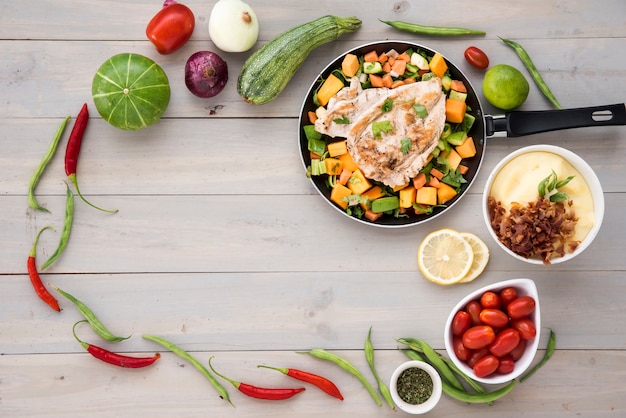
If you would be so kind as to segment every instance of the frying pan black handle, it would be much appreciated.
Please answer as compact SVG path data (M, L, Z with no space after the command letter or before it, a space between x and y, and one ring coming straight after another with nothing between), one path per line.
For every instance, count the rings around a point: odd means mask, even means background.
M599 126L626 125L626 105L622 104L569 109L538 111L514 111L506 113L503 117L486 118L486 124L487 136L491 136L496 132L506 132L507 137L516 137L551 131L574 128Z

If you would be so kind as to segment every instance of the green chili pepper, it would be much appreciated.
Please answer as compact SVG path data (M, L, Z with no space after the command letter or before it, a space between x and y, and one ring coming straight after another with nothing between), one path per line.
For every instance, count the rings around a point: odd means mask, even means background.
M66 183L67 190L66 195L66 203L64 227L61 234L58 246L54 252L41 267L40 270L44 270L58 259L65 249L68 243L71 232L74 212L74 194Z
M379 397L369 382L368 382L360 371L348 361L335 354L329 352L323 349L313 349L306 352L298 352L302 354L308 354L322 360L330 361L349 373L355 376L365 387L378 405L382 407L382 403Z
M155 342L192 364L196 369L208 379L217 391L221 398L227 401L233 406L227 391L211 373L204 365L183 349L168 341L160 337L144 334L142 338Z
M53 285L50 286L56 290L56 291L73 303L91 326L94 331L102 338L111 342L119 342L130 338L130 336L126 337L120 337L111 333L88 306L72 295Z
M449 396L460 401L471 403L485 403L490 404L508 394L516 385L517 381L513 379L505 386L494 391L485 393L475 394L469 393L463 390L460 390L450 385L446 382L442 380L442 390Z
M370 327L365 341L364 350L366 359L369 366L377 382L379 392L392 410L395 410L395 405L392 398L388 387L382 380L379 375L375 367L374 358L374 349L373 345L371 341L371 335L372 327Z
M562 109L562 107L535 66L530 57L523 47L519 43L499 37L503 42L514 49L517 54L526 67L539 89L550 101L557 109Z
M556 335L553 330L550 329L550 334L548 342L544 356L541 361L537 364L526 374L520 379L520 383L525 381L547 362L550 359L554 352L556 347Z
M45 169L51 160L55 153L67 123L71 116L67 116L61 123L56 132L52 142L51 143L39 166L37 167L29 181L28 186L28 202L30 207L36 210L42 211L50 213L48 209L40 205L36 199L35 194L35 189Z
M396 341L408 346L414 350L424 354L430 363L438 370L442 377L446 380L458 390L464 390L463 386L448 365L438 353L429 345L424 341L412 338L401 338Z
M478 30L456 27L427 26L400 21L386 21L378 19L383 23L400 30L417 34L440 36L449 36L472 35L484 35L486 32Z

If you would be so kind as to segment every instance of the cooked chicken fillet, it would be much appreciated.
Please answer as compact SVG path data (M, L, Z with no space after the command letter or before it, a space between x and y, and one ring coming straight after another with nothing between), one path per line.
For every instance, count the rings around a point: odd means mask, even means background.
M327 135L346 137L348 150L352 158L366 177L379 181L388 186L393 187L405 185L424 167L430 154L437 144L445 123L445 95L439 78L433 78L429 80L405 85L394 89L380 88L362 90L357 80L351 80L350 86L343 89L329 102L326 114L315 122L316 130ZM388 121L392 127L390 131L380 133L380 137L375 136L372 127L374 123ZM426 117L420 117L413 107L416 103L423 105L428 113ZM393 101L391 111L383 112L383 106L386 100ZM340 124L332 121L341 118L345 116L350 123ZM408 138L411 147L404 147L404 154L402 143Z

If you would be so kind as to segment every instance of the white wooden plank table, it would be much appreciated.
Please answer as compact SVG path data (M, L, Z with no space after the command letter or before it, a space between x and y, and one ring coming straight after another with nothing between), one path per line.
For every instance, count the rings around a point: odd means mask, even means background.
M345 356L371 378L361 348L371 325L378 369L385 381L405 356L397 350L396 337L416 337L427 341L443 353L443 327L450 309L466 292L503 279L526 277L536 280L542 306L541 348L545 347L549 327L558 334L557 352L536 375L493 406L469 405L444 397L431 416L623 416L626 412L626 318L624 238L626 128L585 128L512 139L490 138L478 179L459 205L431 222L416 227L390 230L368 227L340 216L318 196L304 175L297 144L297 114L309 85L325 64L350 47L381 39L411 40L433 48L458 64L479 90L483 74L464 63L464 48L474 44L487 52L492 63L508 63L525 71L517 56L497 36L520 40L565 108L625 102L626 3L621 0L531 1L522 2L474 1L416 2L250 1L262 23L258 47L286 29L327 14L359 17L364 23L358 31L314 51L278 99L264 106L249 106L236 93L236 78L248 54L220 53L209 40L207 24L213 2L187 1L197 18L192 40L176 53L160 57L145 37L145 25L161 6L159 1L1 1L0 23L0 385L0 417L183 417L400 416L385 406L378 408L358 381L331 365L296 352L321 347ZM481 192L488 174L501 158L519 147L542 143L561 145L579 154L595 169L605 192L606 210L603 226L594 244L572 262L548 267L526 265L506 256L489 237L480 212ZM63 312L55 313L36 298L26 273L26 259L37 230L48 224L61 227L65 200L63 152L57 153L37 189L38 197L53 213L34 213L26 203L27 183L63 117L74 116L86 101L92 115L78 165L82 192L96 204L121 210L115 215L100 213L77 200L74 227L66 252L42 277L83 299L114 332L133 336L119 345L97 344L129 355L163 354L156 366L139 370L120 369L95 361L72 337L71 326L82 316L63 299ZM119 52L137 52L155 59L167 71L172 89L171 103L159 124L139 132L122 132L98 117L90 95L93 73L106 58ZM233 378L260 385L282 386L295 384L277 373L255 368L259 364L300 368L326 375L337 383L346 398L342 403L312 388L286 402L253 401L227 386L236 409L221 400L207 380L183 360L140 337L145 332L170 339L205 363L213 355L216 367ZM472 284L442 288L425 280L417 270L416 248L427 233L445 227L469 231L483 238L493 253L485 273ZM205 49L218 51L228 63L231 77L224 91L213 99L199 99L187 92L183 79L184 62L191 53ZM485 29L485 37L442 38L418 36L395 31L377 19ZM547 110L551 106L531 81L531 94L521 110ZM41 260L53 252L59 236L52 232L41 237L38 254ZM80 330L84 340L99 342L86 326ZM500 114L484 101L486 113Z

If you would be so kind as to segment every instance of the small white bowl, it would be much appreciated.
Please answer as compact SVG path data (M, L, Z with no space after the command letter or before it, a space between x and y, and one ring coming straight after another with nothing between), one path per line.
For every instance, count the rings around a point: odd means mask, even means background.
M442 387L441 378L439 374L431 365L421 361L412 360L401 364L393 373L390 380L390 393L393 400L397 407L405 412L412 414L423 414L433 409L440 400L442 392ZM402 372L411 368L418 368L427 372L433 383L433 389L432 394L428 400L420 404L411 404L404 401L398 393L397 386L397 381Z
M518 278L492 284L479 289L469 294L460 301L456 305L452 310L445 325L444 340L445 347L449 357L460 370L467 375L480 382L490 384L499 384L507 382L521 375L531 364L536 354L540 337L541 324L540 313L540 306L537 289L533 280L525 278ZM455 355L453 344L453 335L451 329L451 324L456 313L464 308L470 301L480 299L480 296L487 291L498 292L507 287L513 287L517 290L518 296L523 296L527 295L533 297L536 303L535 311L528 316L534 323L537 330L537 334L534 339L528 341L525 352L515 363L515 367L513 372L506 374L494 374L484 377L477 377L469 366Z
M491 236L500 247L507 253L518 260L537 265L543 265L543 261L539 258L526 258L515 253L508 248L501 242L493 229L489 218L488 201L493 183L503 167L521 155L532 152L545 152L555 154L561 157L577 170L586 182L593 200L594 224L591 228L586 236L574 251L561 257L557 256L550 260L551 264L561 263L572 259L586 249L592 242L598 233L600 229L603 219L605 205L602 187L593 169L580 157L576 154L564 148L550 145L534 145L519 149L511 153L498 163L492 171L487 179L483 194L483 216L489 232ZM548 174L551 167L544 167ZM537 185L532 185L536 190L538 183L537 181ZM525 205L528 202L518 202Z

